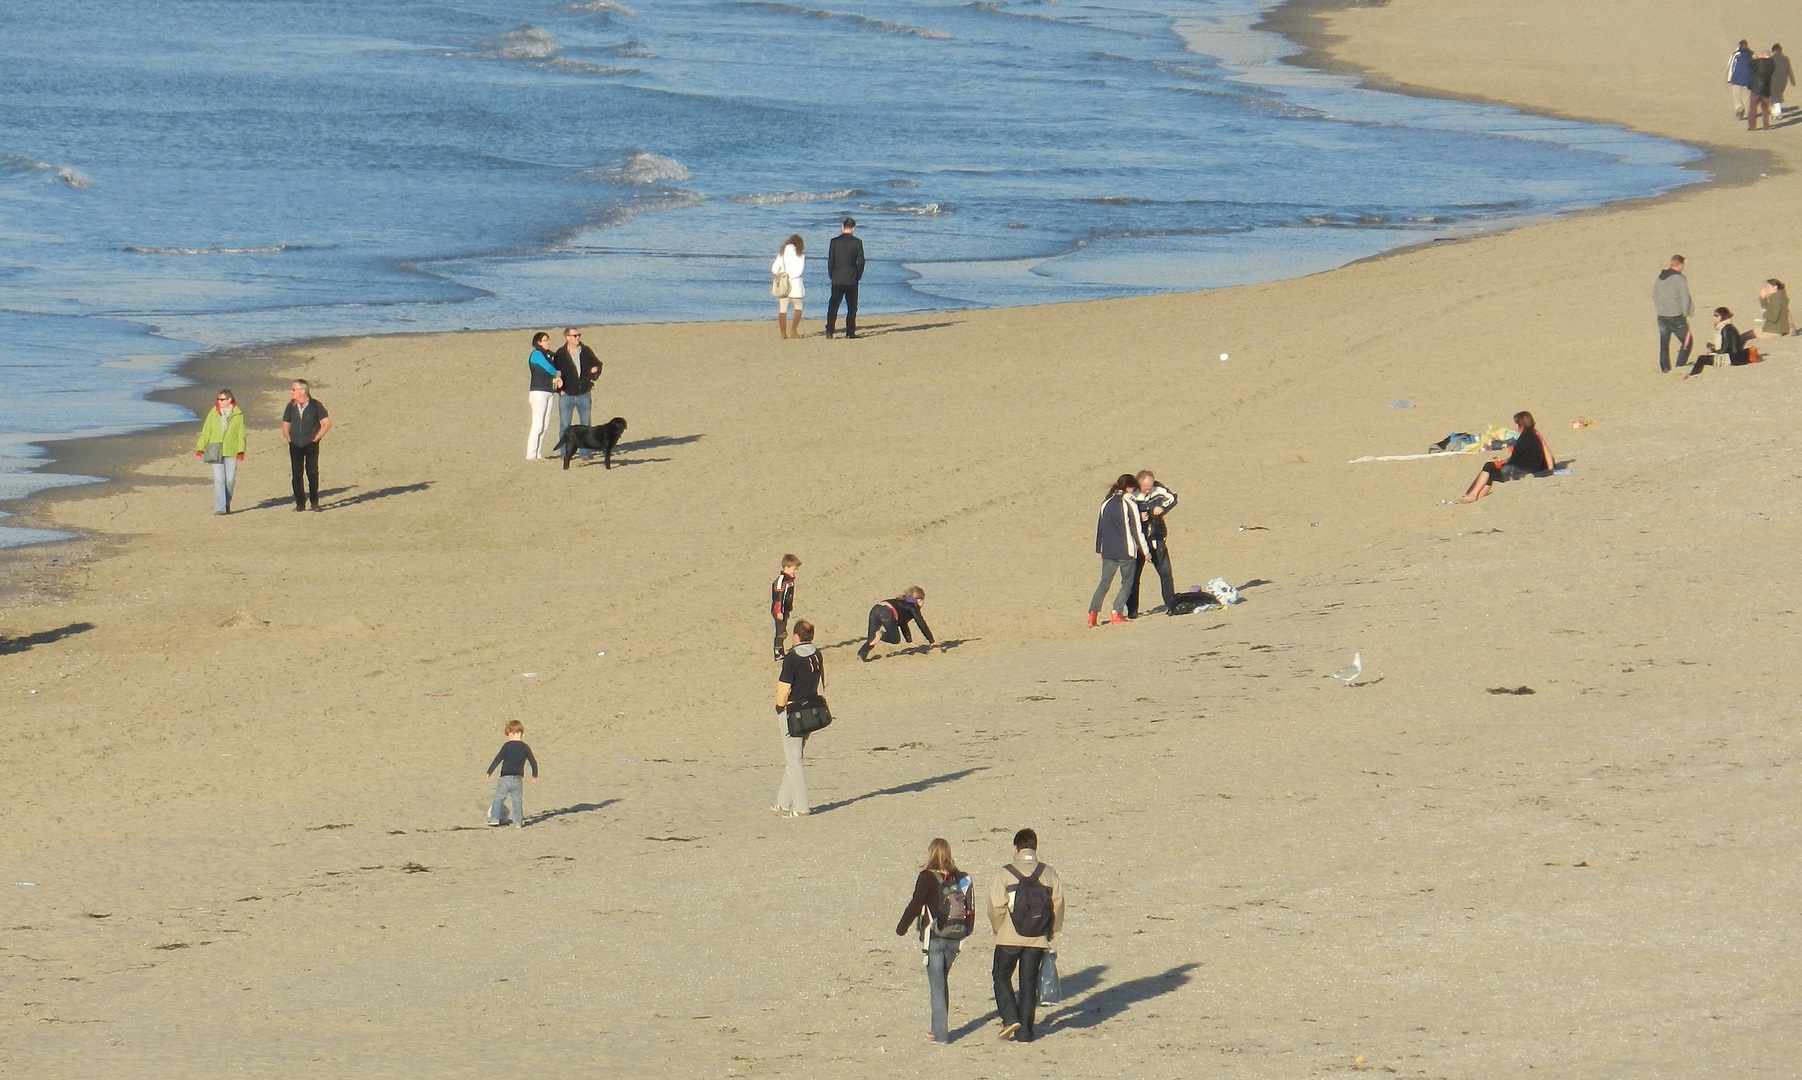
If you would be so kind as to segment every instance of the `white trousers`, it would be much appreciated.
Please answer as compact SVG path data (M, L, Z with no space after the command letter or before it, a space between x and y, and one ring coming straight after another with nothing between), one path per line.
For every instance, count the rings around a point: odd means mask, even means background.
M786 714L778 713L777 720L784 751L785 766L775 805L776 809L803 814L810 813L810 808L803 761L805 738L795 738L788 735Z
M526 459L531 460L542 459L542 440L548 429L555 395L548 391L529 391L528 395L531 417L531 426L526 447Z

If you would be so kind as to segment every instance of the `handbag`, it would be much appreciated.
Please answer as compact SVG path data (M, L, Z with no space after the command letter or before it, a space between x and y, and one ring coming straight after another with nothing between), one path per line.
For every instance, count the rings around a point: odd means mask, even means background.
M222 443L213 442L205 444L203 455L203 462L209 464L223 463Z
M787 727L789 736L795 738L804 738L808 735L829 726L833 719L826 701L823 697L815 697L805 702L791 704L786 712Z
M779 253L778 260L778 268L773 272L771 288L771 295L776 298L787 298L791 295L792 285L790 277L786 269L786 259Z
M1058 1004L1061 1000L1061 987L1056 964L1056 951L1048 948L1039 969L1037 1001L1041 1004Z

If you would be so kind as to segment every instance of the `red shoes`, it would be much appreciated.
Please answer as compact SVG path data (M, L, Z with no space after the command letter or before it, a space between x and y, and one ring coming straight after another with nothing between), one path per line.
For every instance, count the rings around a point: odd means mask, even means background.
M1116 611L1111 613L1110 620L1110 625L1120 625L1125 624L1128 620L1118 612Z
M1089 611L1087 618L1087 627L1092 628L1097 627L1098 612L1094 611Z

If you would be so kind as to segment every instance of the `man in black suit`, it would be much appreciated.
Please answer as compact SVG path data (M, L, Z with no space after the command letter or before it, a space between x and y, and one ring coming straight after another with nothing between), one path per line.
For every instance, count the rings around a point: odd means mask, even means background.
M558 403L560 439L575 417L580 424L586 426L591 424L591 391L601 372L601 363L591 348L583 342L580 328L569 327L565 331L565 344L556 351L553 361L559 372L560 380ZM585 448L579 454L584 459L592 458L594 451Z
M841 299L846 303L846 339L856 339L855 327L858 299L858 284L865 269L865 260L862 242L853 234L857 222L848 217L843 220L842 233L830 242L828 252L828 272L831 288L827 311L826 335L829 340L833 337Z

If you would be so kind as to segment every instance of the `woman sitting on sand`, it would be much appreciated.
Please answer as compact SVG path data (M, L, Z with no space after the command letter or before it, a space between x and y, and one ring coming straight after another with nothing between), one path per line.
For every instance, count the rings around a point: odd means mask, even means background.
M798 234L792 234L773 262L771 270L772 276L785 271L788 279L788 291L783 295L777 297L779 330L784 338L798 338L804 297L803 275L805 266L804 239ZM792 323L784 323L791 299L794 307Z
M870 652L879 638L890 644L900 644L904 636L910 647L913 640L909 622L917 622L926 642L922 651L930 651L935 639L921 612L921 606L925 598L923 589L916 585L908 588L901 596L880 602L872 607L869 614L869 638L858 651L859 658L867 663L870 659Z
M1492 484L1539 474L1549 473L1553 470L1555 460L1544 440L1536 428L1534 418L1530 412L1522 411L1513 416L1518 435L1511 456L1507 461L1493 461L1485 465L1459 503L1473 503L1488 493Z
M1780 279L1769 279L1760 287L1759 296L1763 312L1762 329L1744 334L1746 339L1760 337L1789 335L1793 330L1790 318L1788 299L1784 284Z
M1709 350L1697 356L1690 372L1684 376L1685 380L1699 374L1704 367L1714 364L1716 356L1725 356L1730 366L1743 366L1749 363L1749 358L1742 335L1731 322L1732 314L1728 308L1721 307L1714 310L1713 317L1719 340L1709 346Z

